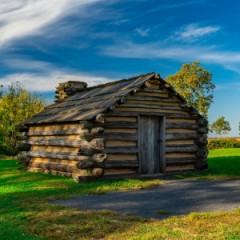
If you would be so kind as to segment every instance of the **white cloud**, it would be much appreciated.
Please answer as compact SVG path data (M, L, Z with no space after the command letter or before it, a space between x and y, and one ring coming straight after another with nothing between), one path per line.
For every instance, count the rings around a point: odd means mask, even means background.
M165 43L160 42L156 42L147 44L138 44L131 42L122 42L116 45L108 46L102 48L102 54L115 57L124 58L131 58L154 59L163 59L174 60L179 62L194 61L198 60L199 61L212 64L218 64L222 66L227 69L240 73L240 52L234 52L217 50L216 46L203 46L181 45L183 46L176 45L170 46ZM115 50L118 49L118 51Z
M79 14L83 13L85 7L91 4L101 1L102 0L49 0L11 0L9 3L9 0L1 0L0 3L0 47L12 41L26 36L40 34L43 29L44 28L62 18L69 15L75 11Z
M215 33L220 30L220 27L218 26L209 26L201 27L196 24L189 24L181 29L181 30L176 32L173 37L174 38L177 40L181 40L185 42L194 42L199 40L214 33Z
M149 34L150 28L146 28L140 27L138 28L135 29L135 30L139 35L143 37L147 37Z

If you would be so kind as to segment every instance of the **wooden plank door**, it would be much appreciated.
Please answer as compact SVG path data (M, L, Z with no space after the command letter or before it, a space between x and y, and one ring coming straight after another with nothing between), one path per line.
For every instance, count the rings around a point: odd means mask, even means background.
M140 173L145 174L150 174L159 173L164 171L163 152L164 150L162 146L163 142L163 117L158 116L146 115L141 115L140 117L139 128L139 151L140 169Z

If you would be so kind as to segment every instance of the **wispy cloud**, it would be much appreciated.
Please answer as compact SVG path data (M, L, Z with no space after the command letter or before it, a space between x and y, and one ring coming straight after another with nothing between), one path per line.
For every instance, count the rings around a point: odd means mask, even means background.
M215 33L220 30L220 27L218 26L209 26L201 27L197 24L189 24L189 25L182 27L182 29L181 30L176 32L173 37L174 38L177 40L180 40L186 42L194 42L199 40L214 33Z
M48 71L50 72L40 74L30 73L23 73L11 74L0 78L1 85L6 86L8 86L10 83L19 82L28 90L32 92L37 92L41 93L46 92L50 92L54 91L59 82L66 82L71 80L76 81L82 81L86 82L89 86L100 84L111 81L112 79L91 75L87 74L88 73L77 72L73 72L54 70Z
M162 42L156 42L145 44L139 44L131 42L122 42L115 45L109 46L102 48L101 53L106 55L115 57L124 58L131 58L154 59L163 59L174 60L179 62L194 61L198 60L207 63L214 64L218 64L222 66L227 69L240 73L240 52L233 52L221 50L218 50L216 46L203 46L181 45L168 45ZM118 49L118 51L115 50Z
M0 5L0 47L14 40L27 36L40 34L43 29L49 25L77 11L79 15L84 11L85 7L91 4L101 1L102 0L83 0L79 1L71 0L50 0L20 0L11 0L10 2L7 0L1 0Z
M152 13L157 12L162 10L171 9L182 7L186 6L191 5L201 4L206 2L206 0L191 0L193 1L189 0L191 1L183 1L178 3L166 4L160 4L156 7L152 8L152 9L147 11L147 13Z
M150 28L138 27L140 28L137 28L135 29L136 33L142 37L147 37L149 34Z

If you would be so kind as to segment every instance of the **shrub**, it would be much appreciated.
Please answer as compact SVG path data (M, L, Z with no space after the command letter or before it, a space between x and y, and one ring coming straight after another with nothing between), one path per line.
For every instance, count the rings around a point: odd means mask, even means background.
M209 139L208 144L208 149L212 149L227 148L240 148L240 140L236 138L215 138L213 139Z

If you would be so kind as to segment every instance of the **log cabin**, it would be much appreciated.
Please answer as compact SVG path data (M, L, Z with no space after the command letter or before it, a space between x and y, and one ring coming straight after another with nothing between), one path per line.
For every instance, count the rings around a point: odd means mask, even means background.
M159 74L151 73L88 88L85 82L70 81L65 83L60 83L56 92L56 100L54 104L47 106L44 110L25 122L18 129L22 133L19 138L21 142L18 147L20 153L18 159L18 163L24 163L24 168L30 171L46 173L72 177L78 181L103 177L142 176L162 175L186 171L203 170L207 168L207 144L208 122L193 107L189 106L184 98L174 90L172 86L161 78Z

